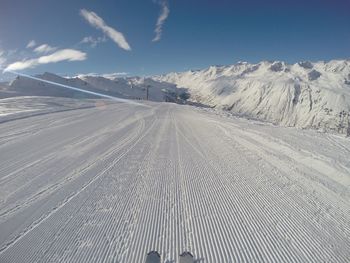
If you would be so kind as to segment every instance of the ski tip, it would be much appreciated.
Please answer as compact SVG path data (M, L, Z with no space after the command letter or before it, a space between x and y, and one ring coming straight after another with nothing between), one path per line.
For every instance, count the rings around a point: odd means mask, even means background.
M147 253L146 263L160 263L160 254L156 251L149 251L151 252Z
M182 257L192 257L193 259L193 256L190 252L186 251L184 252L179 256Z
M186 251L187 252L183 252L180 256L180 263L194 263L194 259L193 256L190 252Z
M156 251L149 251L151 252L147 253L148 257L150 255L155 255L160 257L160 254Z

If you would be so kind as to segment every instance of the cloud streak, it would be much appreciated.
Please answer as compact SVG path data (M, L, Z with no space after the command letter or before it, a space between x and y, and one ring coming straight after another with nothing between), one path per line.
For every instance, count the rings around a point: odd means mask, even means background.
M26 47L27 48L34 48L36 45L36 41L35 40L31 40L31 42L30 40Z
M160 16L159 16L157 21L155 30L154 31L156 35L155 36L152 41L155 42L159 41L161 38L164 24L169 15L170 11L169 7L168 2L167 0L161 0L160 4L162 8L161 11Z
M0 68L2 68L2 67L6 62L7 61L5 57L4 56L5 51L4 53L4 51L0 49Z
M10 71L25 70L23 69L33 68L39 65L46 64L55 63L63 61L81 61L86 60L87 56L86 53L82 52L78 50L70 49L62 49L64 50L59 50L49 55L43 56L37 58L19 61L13 63L9 65L5 68L4 72Z
M130 74L126 72L115 72L113 73L108 73L104 74L92 73L82 74L78 74L75 76L74 77L82 78L89 77L102 77L108 79L113 80L120 77L124 77Z
M34 52L41 54L46 54L51 52L57 49L57 48L49 46L48 44L43 44L39 46L34 49Z
M87 9L81 9L80 11L80 15L92 26L100 30L113 41L121 48L125 50L131 50L131 48L129 44L123 34L115 29L107 25L104 20L95 13L91 11L85 10Z
M91 36L86 36L88 37L84 37L80 43L83 44L88 44L91 45L89 46L93 48L95 47L99 44L107 41L106 37L105 36L101 37L95 38Z

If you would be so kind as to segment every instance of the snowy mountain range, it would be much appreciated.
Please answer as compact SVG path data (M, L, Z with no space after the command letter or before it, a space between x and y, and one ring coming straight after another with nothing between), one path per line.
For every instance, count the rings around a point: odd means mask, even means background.
M91 75L81 75L70 78L65 78L49 73L45 73L37 77L47 80L87 90L117 97L137 100L146 98L146 89L149 88L149 100L160 102L165 101L177 101L184 94L189 94L191 101L231 112L232 114L261 120L284 126L290 126L302 128L310 128L343 134L350 135L350 60L334 60L327 62L300 62L292 65L279 61L269 62L265 61L255 64L243 62L228 66L212 66L206 69L179 73L171 73L164 75L147 78L135 77L107 77ZM18 77L7 86L1 85L0 90L0 96L4 97L19 96L51 96L79 98L88 96L79 92L63 89L53 85L22 77Z
M265 61L255 64L242 62L229 66L212 66L207 69L180 73L171 73L166 75L155 77L155 80L173 84L188 89L192 100L214 107L227 110L235 114L267 121L284 126L295 126L301 128L310 128L350 135L350 60L334 60L327 62L318 62L314 63L306 61L290 65L280 61L270 62Z
M134 78L107 78L100 76L96 76L82 75L78 77L66 78L49 73L45 73L35 77L37 78L85 90L112 96L119 98L138 100L146 99L148 87L149 100L158 102L167 101L176 101L178 95L185 91L182 89L178 89L175 84L159 83L150 78L132 77ZM97 98L92 95L82 93L78 91L71 90L60 87L53 84L41 82L35 79L31 79L26 77L19 76L10 83L7 88L0 88L0 94L3 97L22 96L47 96L58 97L81 98Z

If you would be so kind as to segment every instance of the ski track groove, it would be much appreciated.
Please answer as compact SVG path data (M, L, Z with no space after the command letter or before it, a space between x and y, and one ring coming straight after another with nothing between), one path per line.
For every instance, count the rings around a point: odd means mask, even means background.
M87 120L95 115L102 114L98 112L95 112L91 114L84 113L77 116L71 117L64 117L60 120L58 122L63 124L56 126L51 126L50 123L47 126L46 124L50 119L44 119L39 122L43 127L38 128L39 131L47 133L51 129L63 128L72 124L76 125ZM57 154L53 150L60 146L67 145L75 141L82 136L81 132L75 137L71 137L67 136L61 141L56 142L49 147L48 150L46 147L46 153L43 153L43 149L41 148L34 152L31 148L29 157L27 154L26 158L32 158L37 154L44 156L48 155ZM18 159L21 164L21 168L9 173L8 174L6 170L0 169L0 174L6 174L6 176L0 178L0 184L5 179L10 176L28 168L37 162L37 160L32 163L26 163L27 161L22 159ZM19 138L18 140L14 141L14 143L20 143L24 138ZM30 136L37 135L41 134L37 132L35 133L31 133L27 134ZM4 144L0 144L0 150L1 146L8 147L8 145ZM66 122L65 123L66 119L73 119L69 122ZM12 162L12 165L16 166L17 164L16 162ZM7 169L11 169L13 167L7 167ZM55 122L54 120L50 122ZM6 166L1 167L5 168Z
M46 215L42 218L33 223L33 224L23 231L20 235L16 237L5 245L4 247L0 248L0 255L5 251L12 246L31 231L33 230L55 213L58 211L67 204L78 195L81 193L94 182L98 179L119 161L126 153L132 149L133 148L128 148L128 150L120 155L120 156L105 168L104 169L100 174L98 174L90 181L79 190L78 191L67 198L60 204L56 207L55 207ZM134 140L136 140L136 143L131 147L134 147L137 142L141 140L142 137L137 137L135 136ZM107 153L107 157L106 155L105 158L110 156L112 154L111 153ZM143 121L141 126L145 125ZM132 142L132 139L129 141ZM112 152L113 155L113 150Z
M67 221L63 227L59 229L59 230L55 235L55 236L51 242L51 246L50 244L51 247L53 243L54 245L55 237L57 237L60 233L60 232L64 230L65 227L70 221L71 220ZM142 128L140 129L139 127L138 132L131 134L130 134L129 138L135 137L134 138L134 139L138 137L132 135L136 135L140 134L143 129L143 125L141 125ZM114 166L116 161L114 161L114 163L106 170L101 173L105 173L109 170ZM78 212L80 210L85 203L89 200L89 197L88 197L79 208ZM118 149L119 151L119 147L118 147L108 155L112 155L115 154L115 150ZM129 139L129 145L133 140L132 138L130 141ZM94 188L95 189L99 186L101 182ZM144 124L143 120L141 123ZM116 160L118 161L118 157ZM45 254L44 252L43 256Z
M213 160L210 158L205 158L208 160ZM313 258L311 257L308 259L310 260ZM208 151L201 151L204 152L210 152ZM250 247L249 249L251 250L253 248ZM200 151L197 150L197 152L201 153L200 152ZM305 247L308 247L306 245L305 243ZM246 239L244 240L248 240L250 239ZM283 259L286 260L286 258ZM213 195L208 195L211 196ZM189 142L189 141L188 140L188 142ZM193 145L192 144L192 146L193 146Z
M87 256L88 258L90 253L86 253L85 255L81 255L78 253L76 253L75 256L79 258L82 258L84 263L84 257L86 261L87 260L86 258ZM84 236L80 239L88 239L89 237L86 232L84 233L83 231L82 235L86 235L88 236ZM102 218L102 221L104 221L108 222L108 218ZM110 225L108 226L113 226L113 224L109 224L106 226ZM77 236L81 235L80 234L78 231ZM101 235L99 235L98 238L101 239ZM75 261L74 257L73 259L72 258L73 262ZM96 256L97 256L95 253L94 257L96 258ZM80 218L76 218L77 221ZM97 257L99 259L101 259L101 257ZM65 260L64 258L63 263ZM100 198L102 198L101 195ZM147 133L150 131L146 132ZM118 236L117 234L116 236ZM91 258L91 255L90 256Z
M240 138L241 147L246 148L244 149L252 150L252 147L249 147L249 144L245 143L241 143L246 141L246 139L241 137ZM321 201L324 203L323 206L326 207L331 205L327 199L327 198L325 198ZM296 169L287 172L292 172L294 176L301 176L297 173L300 172ZM347 207L346 206L347 203L339 202L343 204L341 208L341 210L347 210L349 211ZM349 224L344 221L344 230L349 231ZM316 201L315 200L311 200L309 196L306 196L306 201L307 199L308 203L312 203ZM335 219L334 220L335 225L338 222L336 221L343 218L340 217L339 219L339 217ZM257 151L257 154L261 154L261 150ZM271 162L271 165L275 165L276 162ZM332 193L328 193L328 198L330 197ZM265 159L268 159L267 156L265 156ZM299 183L300 182L303 180L299 179ZM330 217L333 217L331 216L333 215L329 214ZM280 162L282 162L282 160L277 161ZM266 154L265 153L261 155L266 155ZM327 189L321 189L324 190L329 190ZM315 199L314 195L312 198ZM291 166L292 166L290 163L288 164ZM339 203L336 205L340 205ZM342 200L337 200L340 201Z
M58 189L67 183L73 180L81 174L90 169L97 163L104 160L115 153L117 151L125 145L130 141L128 137L124 139L119 141L119 148L114 146L111 150L105 152L103 156L98 159L93 159L89 162L73 170L73 172L64 178L60 181L53 184L47 188L45 189L39 189L39 193L36 194L29 199L25 201L21 200L21 205L16 206L12 209L10 209L4 212L1 212L0 217L0 218L12 212L22 208L26 206L34 201L39 197L43 195L48 192L53 192L57 189ZM138 135L138 131L135 132L137 133L130 133L130 136L134 135L136 136ZM35 180L36 176L40 176L41 175L37 175L31 180ZM133 123L134 122L128 122L129 125ZM125 127L121 126L121 129ZM25 186L24 185L20 187L20 188ZM17 190L16 191L11 194L14 194Z
M171 104L155 104L145 110L129 105L107 105L106 110L88 109L73 113L63 112L19 120L0 125L0 131L7 131L0 141L9 139L0 148L14 150L16 146L24 143L30 147L30 137L41 136L98 120L96 127L91 127L59 142L54 142L42 149L36 148L32 156L19 155L20 161L6 157L13 162L1 168L0 189L11 186L9 192L0 196L0 233L10 220L20 220L21 213L40 203L40 210L27 220L19 221L17 230L0 245L0 262L99 262L144 263L148 251L155 250L160 252L162 262L173 263L179 262L180 253L190 250L197 262L211 263L242 262L347 262L350 258L350 207L346 200L350 190L332 179L286 155L287 152L273 150L273 145L279 143L283 149L296 150L283 141L271 138L256 126L256 130L251 130L239 122ZM69 158L71 154L75 158L64 167L54 170L54 174L45 168L61 158ZM329 143L346 153L346 149L332 138L328 138ZM31 123L23 133L17 130L24 123ZM323 159L304 151L318 162ZM55 180L45 182L45 176ZM10 190L22 181L18 189ZM345 166L339 165L340 174ZM119 116L114 124L116 111ZM23 167L17 167L21 160ZM38 183L37 188L29 189ZM268 145L269 140L274 144Z

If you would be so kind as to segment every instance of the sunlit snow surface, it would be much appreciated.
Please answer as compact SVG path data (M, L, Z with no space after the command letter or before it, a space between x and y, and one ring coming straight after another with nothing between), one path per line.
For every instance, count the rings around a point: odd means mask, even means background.
M186 87L191 94L191 98L203 104L225 109L237 114L271 122L279 125L313 129L350 135L350 60L333 60L328 62L301 62L292 64L276 61L269 62L265 61L255 64L244 62L228 66L212 66L207 69L180 73L170 73L163 76L155 77L155 80L176 84L180 87Z
M223 112L166 103L147 103L151 107L145 107L99 100L82 100L31 97L0 100L2 112L0 116L0 262L144 262L148 251L159 251L163 262L177 262L182 251L190 251L198 262L348 262L350 257L350 139L345 137L292 128L284 128L224 115Z

